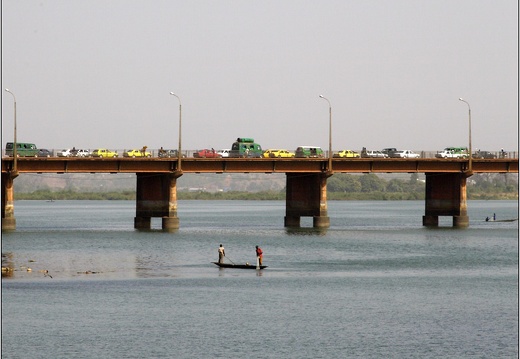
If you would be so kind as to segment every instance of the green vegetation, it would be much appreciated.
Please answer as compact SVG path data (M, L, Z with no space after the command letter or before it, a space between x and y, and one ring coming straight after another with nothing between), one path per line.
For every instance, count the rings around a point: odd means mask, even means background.
M71 190L61 191L38 190L30 193L20 193L15 195L16 200L136 200L135 191L109 192L76 192ZM202 192L178 192L178 199L183 200L285 200L285 192L276 191L246 192L235 191L231 192L213 192L213 193L201 191Z
M334 175L327 180L327 199L332 200L423 200L425 193L425 183L419 180L417 174L412 174L408 180L394 179L386 180L372 173L362 175L340 174ZM500 174L479 174L471 177L468 181L467 191L468 199L481 200L518 200L518 188L517 175L511 179L508 175ZM70 189L55 191L48 189L41 189L28 193L15 193L16 200L136 200L134 190L96 192L92 191L81 191ZM212 192L200 191L178 191L179 200L285 200L285 189L281 190L269 190L253 192L243 191Z
M15 199L18 200L136 200L135 191L131 191L127 190L119 192L80 192L72 190L52 191L48 189L43 189L28 193L15 193Z
M475 175L469 178L470 183L467 187L467 193L468 199L483 200L518 200L518 178L516 175L513 180L509 174L480 174L479 175Z
M178 192L178 198L182 200L285 200L285 191L270 191L252 192L232 191L230 192L218 192L214 193L204 192Z
M372 173L360 175L340 174L334 175L327 180L328 199L335 200L416 200L424 198L425 188L425 183L418 180L417 174L412 174L409 180L392 179L388 180L383 179Z

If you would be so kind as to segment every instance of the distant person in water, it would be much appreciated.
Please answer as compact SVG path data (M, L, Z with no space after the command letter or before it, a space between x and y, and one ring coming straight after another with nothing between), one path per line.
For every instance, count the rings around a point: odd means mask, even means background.
M496 219L496 215L494 212L493 217L494 222Z
M218 249L219 258L218 262L220 263L224 263L225 251L225 250L222 244L220 244L220 247Z
M258 260L258 262L260 266L262 265L263 253L262 249L258 246L256 246L256 253Z

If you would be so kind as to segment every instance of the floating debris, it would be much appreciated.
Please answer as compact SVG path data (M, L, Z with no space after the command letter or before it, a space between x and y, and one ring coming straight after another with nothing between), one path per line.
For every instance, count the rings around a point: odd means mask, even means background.
M47 278L47 276L51 278L53 278L49 273L49 271L47 270L40 270L39 272L43 273L45 278L46 276Z
M84 272L76 272L79 274L96 274L101 272L90 271L86 271Z

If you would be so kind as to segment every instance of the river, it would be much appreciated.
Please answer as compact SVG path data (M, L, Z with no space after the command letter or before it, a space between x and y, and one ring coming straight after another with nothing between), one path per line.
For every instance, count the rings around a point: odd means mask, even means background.
M421 358L518 358L518 222L485 222L485 218L496 213L498 219L518 218L518 201L468 201L470 227L465 229L451 228L451 217L441 218L439 229L422 227L424 201L328 201L331 228L322 231L312 230L312 218L303 218L301 231L283 228L285 201L179 201L180 230L172 233L161 232L159 219L152 219L152 231L133 230L135 201L17 201L14 206L18 230L2 234L2 262L14 270L2 279L2 358ZM264 250L264 270L220 269L210 262L218 259L217 247L223 243L228 261L235 263L255 263L255 245Z

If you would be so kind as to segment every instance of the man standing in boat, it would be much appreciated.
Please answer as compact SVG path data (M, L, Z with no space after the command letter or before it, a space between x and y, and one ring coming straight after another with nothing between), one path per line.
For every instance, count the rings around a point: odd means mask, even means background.
M217 262L221 263L224 263L225 251L225 250L222 244L220 244L220 247L218 249L219 257L219 261Z
M263 253L262 249L257 245L256 248L256 253L259 265L261 266L262 265Z

